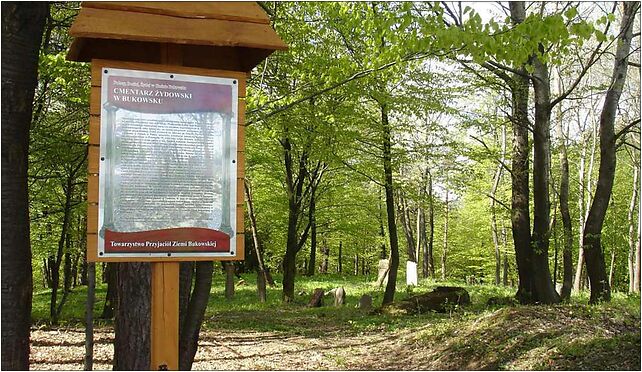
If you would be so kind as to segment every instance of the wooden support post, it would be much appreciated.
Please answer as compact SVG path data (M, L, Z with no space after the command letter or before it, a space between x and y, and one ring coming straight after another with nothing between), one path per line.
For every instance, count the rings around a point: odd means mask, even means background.
M150 370L178 370L179 316L179 262L157 262L151 264L152 277L151 282L152 297L151 332L151 359Z

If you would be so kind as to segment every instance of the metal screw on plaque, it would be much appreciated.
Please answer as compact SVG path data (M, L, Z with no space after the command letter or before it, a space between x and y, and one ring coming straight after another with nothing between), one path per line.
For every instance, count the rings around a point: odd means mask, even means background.
M102 156L100 160L103 161L106 159L103 157Z
M108 73L108 70L106 69L105 68L104 73Z
M171 253L167 253L167 256L170 257L171 257Z
M233 80L233 84L237 84L237 81L235 80Z
M233 163L235 163L237 161L233 159L232 162Z
M103 252L99 252L99 255L102 256L103 254Z
M170 78L174 78L174 75L170 75Z

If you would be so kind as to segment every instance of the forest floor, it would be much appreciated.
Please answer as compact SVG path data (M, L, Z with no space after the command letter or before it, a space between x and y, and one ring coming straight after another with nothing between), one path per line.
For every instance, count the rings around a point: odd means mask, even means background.
M306 308L303 301L291 305L249 304L242 291L237 289L237 299L227 303L213 292L214 304L208 309L193 369L198 370L433 370L485 370L489 369L530 370L640 370L640 298L619 295L611 303L594 306L582 304L579 297L569 304L550 306L521 306L489 307L485 305L488 296L504 290L489 286L469 286L473 305L447 314L429 313L409 316L367 313L355 308L358 297L350 296L345 307ZM84 327L71 322L64 326L54 328L43 322L33 327L32 338L31 370L82 370L84 351ZM94 369L110 369L113 355L113 328L108 323L97 326L95 334ZM249 296L254 292L247 287ZM407 293L399 293L401 299Z

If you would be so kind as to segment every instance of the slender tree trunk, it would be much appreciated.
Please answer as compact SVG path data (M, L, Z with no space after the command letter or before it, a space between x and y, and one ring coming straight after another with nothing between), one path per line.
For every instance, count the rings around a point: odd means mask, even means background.
M324 237L323 241L323 245L322 249L323 259L322 264L319 272L324 273L324 274L328 272L329 262L329 255L330 251L326 241Z
M495 207L496 193L502 178L503 166L505 160L506 140L506 131L505 126L502 125L501 146L501 157L494 176L494 181L491 189L490 196L491 224L491 230L494 247L495 261L495 285L500 285L501 265L501 259L499 239L499 234L497 226L497 220Z
M610 287L612 288L613 284L613 277L614 273L615 263L616 256L615 249L612 249L611 252L611 259L609 272L608 281Z
M620 33L619 34L611 83L606 95L600 118L600 166L597 186L584 231L584 247L587 272L590 281L591 291L590 302L595 303L603 301L609 301L611 296L611 289L607 280L605 269L603 249L601 239L602 228L612 191L616 165L616 154L614 125L617 107L622 91L627 73L633 26L635 15L639 8L639 2L625 2Z
M87 263L87 297L85 309L85 347L84 366L84 370L89 371L93 370L93 349L94 343L93 320L93 309L95 301L95 263Z
M396 289L396 284L399 261L399 253L397 231L395 216L393 177L392 158L392 138L391 127L388 118L388 113L386 105L380 104L383 132L383 157L384 177L385 181L384 185L390 248L390 260L388 276L388 280L382 304L384 305L393 302Z
M58 241L58 246L57 251L53 265L51 268L52 280L52 290L50 298L50 317L52 324L58 324L57 301L57 296L60 284L60 265L61 265L64 253L64 248L68 232L69 221L71 213L71 201L73 190L73 174L68 176L66 184L63 188L65 192L65 201L63 209L63 220L60 237Z
M225 262L224 265L226 275L225 290L225 299L229 300L233 299L235 291L234 287L235 273L235 268L233 262Z
M550 119L551 115L550 80L547 66L540 62L538 58L533 58L534 71L532 80L534 89L535 107L533 174L533 195L534 215L533 230L531 238L532 246L533 281L536 292L536 299L539 302L548 304L560 302L560 298L553 285L548 262L550 213L549 177L550 173Z
M117 303L118 289L118 263L108 263L103 270L104 274L107 278L107 290L104 304L101 316L99 317L102 319L112 319L114 316L115 308Z
M270 286L274 286L275 284L272 278L268 273L264 263L263 250L261 247L258 235L258 230L255 211L254 213L253 199L249 181L246 179L244 182L244 187L246 198L246 204L248 208L248 213L250 220L250 226L252 234L253 244L258 263L259 271L256 275L264 276L264 282L267 282Z
M356 254L354 256L354 266L353 264L354 269L353 272L355 276L359 274L359 256L360 255Z
M627 217L628 217L629 227L629 250L628 261L629 283L629 293L637 293L635 285L635 263L636 245L639 235L636 237L636 232L635 210L637 205L639 182L639 165L634 162L634 176L631 200ZM638 226L641 221L638 220Z
M312 276L315 274L316 262L317 240L317 229L315 213L316 205L315 196L313 193L310 197L309 218L311 232L310 235L310 255L307 273L308 276Z
M212 280L213 266L212 262L195 262L194 288L191 294L189 302L183 322L180 324L179 349L179 368L182 370L190 370L192 366L197 349L200 330L202 325L210 293Z
M415 250L416 243L414 235L413 230L410 224L411 218L411 213L407 204L407 201L403 195L403 192L399 191L399 214L402 225L406 239L408 260L416 263Z
M417 262L417 271L419 264L419 259L421 256L421 251L426 252L427 250L426 228L425 213L423 207L418 207L417 211L416 226L417 239L415 251L415 255ZM422 263L422 273L424 278L428 276L427 267L424 260ZM418 273L416 273L414 277L419 278Z
M427 169L428 176L429 210L428 217L429 215L429 227L428 250L427 254L428 268L428 275L434 278L435 273L434 262L434 203L434 197L432 183L432 176Z
M560 186L559 197L560 211L562 219L563 231L563 283L560 295L562 300L567 300L570 298L573 281L573 267L572 256L573 242L572 225L569 206L569 168L566 144L566 138L563 131L562 124L563 119L560 106L558 119L556 122L556 129L560 142L559 156L560 164Z
M508 286L508 278L509 264L507 254L507 234L505 225L503 225L502 228L502 236L503 266L503 284L504 286Z
M342 241L340 241L338 253L338 260L337 271L338 273L342 273L342 260L343 256L342 251Z
M150 337L151 313L151 268L149 263L117 263L117 297L116 314L114 324L115 332L113 370L150 370L150 363L151 341Z
M578 260L574 279L573 290L577 292L585 288L584 284L586 281L586 272L584 268L585 259L584 250L584 231L590 207L590 201L592 197L593 182L592 177L593 173L598 126L593 125L591 140L591 151L588 170L585 177L584 173L585 151L583 146L580 170L580 183L581 189L580 193L579 212L580 217L579 226L579 249ZM594 114L592 107L590 113Z
M381 246L380 259L383 259L382 260L387 258L386 245L384 241L385 237L385 232L383 220L384 220L383 215L383 209L381 201L381 193L379 196L379 222L380 232L379 232L381 239L382 243Z
M444 280L446 279L446 261L448 249L448 239L449 217L449 191L447 187L446 190L445 202L444 211L444 224L443 243L441 259L441 279ZM448 181L448 173L446 177L446 184Z
M640 293L641 275L641 226L640 222L638 222L637 230L637 240L635 252L634 278L633 291L636 293ZM638 207L638 221L640 221L642 220L642 207Z

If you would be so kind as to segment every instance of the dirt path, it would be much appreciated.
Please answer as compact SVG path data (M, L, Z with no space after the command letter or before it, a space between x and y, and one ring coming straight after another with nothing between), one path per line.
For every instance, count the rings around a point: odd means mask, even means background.
M609 308L561 305L552 307L543 306L508 308L468 317L439 320L431 316L421 317L415 325L392 330L380 327L362 333L341 322L329 323L326 318L304 317L293 322L298 325L282 331L258 331L245 328L233 330L211 328L201 332L200 346L193 366L193 370L495 370L499 369L520 370L543 369L560 370L640 370L640 314L619 315ZM80 328L34 329L32 335L31 370L82 370L84 351L84 330ZM113 351L113 328L101 327L95 331L94 370L111 370Z
M376 333L356 336L347 336L333 335L321 338L293 335L274 332L256 332L206 331L202 334L198 352L195 359L193 370L298 370L377 369L377 365L374 361L384 359L383 351L398 338L388 334L380 334ZM51 330L32 330L31 370L82 370L84 353L84 330L79 328ZM109 328L100 328L95 331L94 370L110 370L113 354L113 330Z

